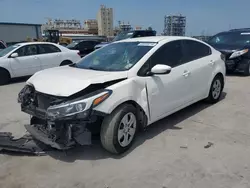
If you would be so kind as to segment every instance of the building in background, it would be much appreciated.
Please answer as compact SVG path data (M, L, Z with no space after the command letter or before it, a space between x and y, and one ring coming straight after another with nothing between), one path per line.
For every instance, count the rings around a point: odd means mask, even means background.
M97 25L97 21L91 19L84 21L84 27L82 27L81 22L78 20L72 19L74 20L65 20L57 19L53 20L50 18L48 18L48 21L44 24L42 26L42 32L43 34L45 30L50 29L55 29L59 30L61 34L84 34L88 35L89 34L93 35L97 35L97 30L98 32ZM85 27L87 28L84 28Z
M43 26L44 28L49 29L81 29L81 24L79 20L71 19L73 20L66 20L58 19L52 20L51 18L47 18L48 20Z
M131 31L133 29L130 23L128 22L127 24L123 22L119 21L118 22L120 31Z
M107 36L112 36L114 35L113 26L113 10L114 9L110 8L105 7L107 6L101 5L100 10L99 10L97 15L98 29L98 35Z
M41 24L36 24L18 23L12 23L0 22L0 40L2 40L8 45L9 45L20 42L25 41L30 38L35 39L43 38L42 37Z
M181 15L169 15L164 17L164 29L163 34L167 36L185 36L186 24L186 17Z
M142 30L142 27L141 26L137 26L136 25L135 30Z
M87 32L88 30L88 33L97 35L98 33L98 23L96 19L88 19L84 21L84 28Z

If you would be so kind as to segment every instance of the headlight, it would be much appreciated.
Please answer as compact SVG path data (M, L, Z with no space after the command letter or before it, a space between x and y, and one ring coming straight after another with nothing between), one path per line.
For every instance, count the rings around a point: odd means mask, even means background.
M49 119L55 119L70 116L81 113L87 113L82 116L83 117L84 117L88 115L88 109L92 107L93 108L99 105L100 104L110 96L112 92L111 90L106 90L99 93L95 93L94 95L91 95L87 98L76 100L66 103L52 106L47 109L47 115Z
M240 56L243 55L249 51L248 49L246 49L242 50L233 52L229 58L230 59L232 59Z
M48 118L52 119L64 117L70 116L75 114L80 113L84 111L86 106L86 103L81 101L76 101L78 102L62 104L49 107L47 110L47 114Z

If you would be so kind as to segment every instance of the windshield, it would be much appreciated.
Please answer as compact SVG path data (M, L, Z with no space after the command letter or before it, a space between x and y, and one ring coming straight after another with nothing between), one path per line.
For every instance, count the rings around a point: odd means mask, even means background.
M13 50L19 47L21 45L13 45L11 46L10 46L0 51L0 57L3 57L4 56Z
M76 46L79 42L73 42L71 43L65 47L69 48L72 48Z
M149 43L129 42L123 42L119 43L113 43L102 48L96 51L95 51L84 58L78 63L74 65L75 67L84 69L88 69L104 71L124 71L128 70L132 67L151 49L157 44L155 43Z
M129 31L124 31L126 32L122 32L117 35L113 40L114 41L112 42L117 41L125 39L130 38L133 36L133 32Z
M208 43L212 44L211 45L215 44L232 45L241 45L243 46L250 43L250 33L244 32L230 32L226 33L221 33L216 35L209 40Z

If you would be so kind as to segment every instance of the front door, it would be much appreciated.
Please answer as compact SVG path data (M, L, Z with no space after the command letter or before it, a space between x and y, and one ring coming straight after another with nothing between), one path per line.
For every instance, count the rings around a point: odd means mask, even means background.
M15 51L14 52L14 53L18 53L18 57L13 58L9 58L11 68L15 76L16 77L27 76L32 75L38 71L40 71L41 70L40 61L37 55L38 54L37 47L36 45L28 45L21 47Z
M146 78L146 82L150 111L151 121L155 121L161 118L167 114L172 112L176 109L188 103L189 98L188 98L190 91L191 93L190 86L190 80L189 74L187 70L186 64L183 64L183 57L181 41L175 41L167 43L158 50L153 55L149 60L150 68L157 64L165 64L170 66L173 68L169 74L159 75L154 75Z

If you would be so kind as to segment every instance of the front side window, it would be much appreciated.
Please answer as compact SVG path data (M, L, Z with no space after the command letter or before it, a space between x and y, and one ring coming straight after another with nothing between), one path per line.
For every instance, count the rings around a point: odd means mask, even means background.
M191 40L183 40L183 46L185 53L185 62L188 62L201 58L211 55L211 51L210 47L200 42Z
M25 56L37 55L38 54L37 47L36 45L27 45L23 47L22 47L15 51L17 54L18 52L18 56L20 57Z
M182 64L183 59L182 46L181 41L173 41L168 43L163 46L158 50L153 55L151 59L151 67L152 67L157 64L163 64L167 65L171 67L174 67L179 65Z
M113 43L102 48L90 54L85 57L78 63L74 65L76 68L87 69L97 70L104 71L124 71L128 70L134 66L144 55L156 45L156 43L149 43L143 42L145 43L133 42L121 42L119 43Z
M39 50L39 54L41 54L54 53L61 52L61 50L55 46L54 45L46 44L41 44L39 45L38 46Z

